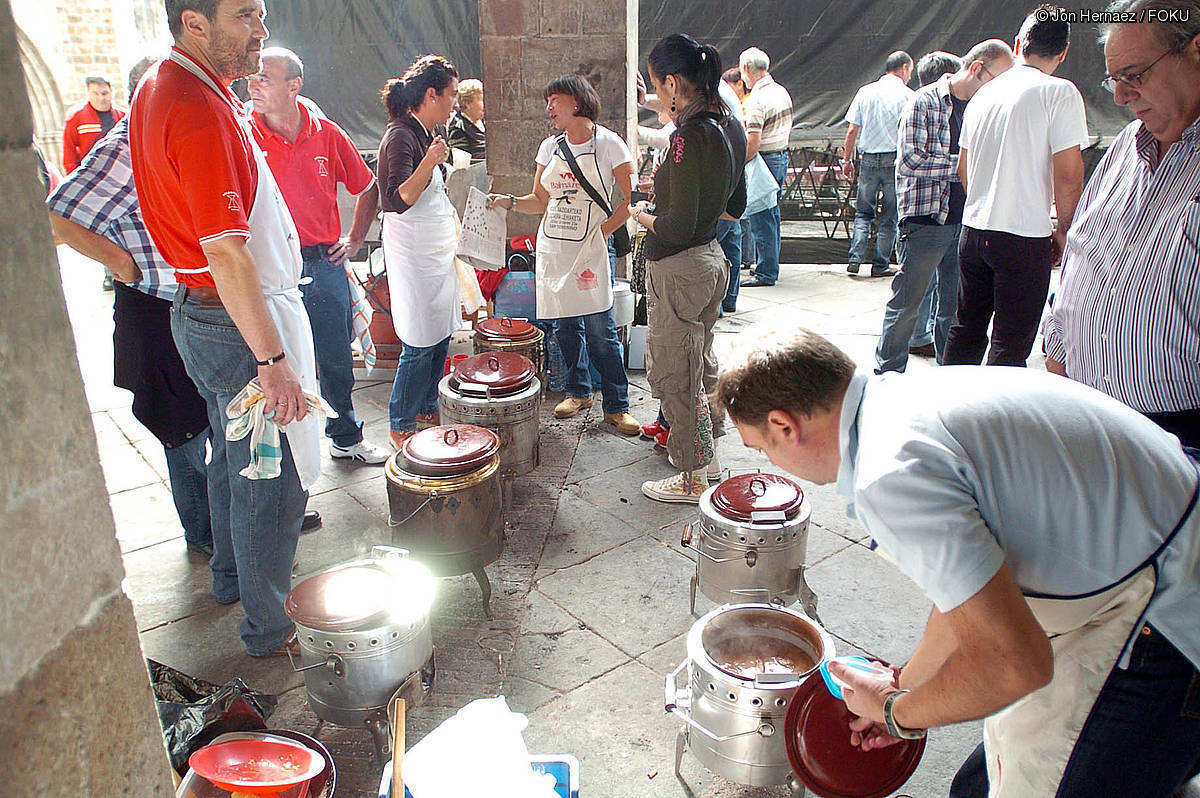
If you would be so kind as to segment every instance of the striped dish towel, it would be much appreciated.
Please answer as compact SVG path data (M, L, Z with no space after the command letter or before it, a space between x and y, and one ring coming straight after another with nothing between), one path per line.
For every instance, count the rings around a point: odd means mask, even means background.
M248 465L238 473L250 480L277 478L281 472L282 449L279 426L263 413L263 393L259 380L255 376L227 405L225 412L228 419L225 434L226 440L235 441L250 435L250 455ZM337 412L316 394L305 392L305 397L309 412L322 414L329 418L338 418Z
M350 288L353 337L359 341L367 374L371 373L376 365L377 353L369 328L372 320L374 310L367 298L364 290L347 264L345 269Z

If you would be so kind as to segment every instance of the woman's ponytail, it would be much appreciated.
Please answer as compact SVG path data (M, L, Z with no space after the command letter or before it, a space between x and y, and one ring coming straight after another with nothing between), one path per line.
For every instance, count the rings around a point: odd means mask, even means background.
M708 105L722 105L719 94L719 84L723 70L720 54L712 44L700 44L698 48L700 64L697 74L697 90L705 99Z

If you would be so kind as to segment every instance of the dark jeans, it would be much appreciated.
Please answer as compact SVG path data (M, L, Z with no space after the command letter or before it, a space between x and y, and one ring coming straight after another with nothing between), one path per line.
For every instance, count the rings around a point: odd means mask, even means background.
M438 412L438 385L443 375L450 337L429 347L404 345L397 367L389 402L389 419L390 429L396 431L415 431L417 415L431 415Z
M208 466L206 462L206 444L210 437L210 428L206 429L184 443L164 450L172 497L188 544L201 547L211 545L213 540L208 491Z
M250 654L261 655L278 649L296 628L282 608L290 587L291 571L308 494L301 487L287 435L281 435L281 474L273 479L250 480L239 473L250 463L249 435L236 442L225 439L225 407L256 373L254 357L224 308L202 306L192 300L182 301L183 288L173 304L171 320L174 339L188 372L206 403L213 435L208 484L214 554L209 564L213 575L213 596L223 604L240 600L246 615L240 627L241 638Z
M1200 772L1200 671L1148 624L1135 638L1129 669L1114 668L1100 693L1074 747L1055 798L1096 798L1100 796L1137 796L1141 798L1168 798L1181 786ZM966 760L951 783L950 798L986 798L989 786L982 743Z
M627 412L629 408L627 379L611 309L582 316L559 318L555 320L555 336L567 366L565 394L577 398L591 397L593 389L588 361L599 372L603 401L603 412L609 414Z
M343 266L333 264L325 255L303 259L303 276L312 280L300 286L312 329L319 382L322 396L338 412L338 418L326 419L325 434L338 446L347 448L362 441L361 423L355 418L351 395L354 384L353 363L350 345L352 337L351 299L348 280ZM314 254L316 248L305 247L304 255Z
M1167 431L1177 436L1183 446L1188 447L1200 448L1200 409L1175 412L1159 413L1146 413L1146 417Z
M739 273L742 254L742 229L740 221L735 221L720 219L717 222L717 240L729 263L729 284L722 305L722 311L730 313L736 311L736 304L739 291Z
M939 294L936 308L935 349L939 354L944 351L947 333L954 315L958 276L957 248L959 225L924 225L905 222L900 232L898 249L901 269L892 282L892 294L886 307L882 333L876 349L877 372L904 371L908 362L909 348L917 337L917 326L923 334L928 316L926 301L930 287L936 275Z
M1052 262L1051 238L1030 238L997 231L983 231L963 226L959 247L960 280L957 313L950 330L943 362L947 365L980 365L988 348L988 324L993 326L987 361L988 365L1024 366L1031 351L1047 296Z
M888 268L897 234L897 206L895 176L895 152L863 154L860 158L853 232L848 258L850 263L861 264L865 261L872 222L876 219L877 198L882 194L875 251L872 261L872 272L880 272Z

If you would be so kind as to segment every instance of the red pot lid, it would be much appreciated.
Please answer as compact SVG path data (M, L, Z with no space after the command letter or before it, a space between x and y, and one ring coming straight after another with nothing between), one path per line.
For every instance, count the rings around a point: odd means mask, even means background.
M477 397L493 396L501 397L521 392L529 387L536 373L534 365L526 356L511 352L484 352L461 361L456 366L450 380L450 387L462 395Z
M855 717L842 702L830 693L823 680L814 674L805 680L795 693L784 724L785 745L791 767L798 777L813 793L824 798L884 798L899 789L914 772L924 752L926 739L907 740L885 748L865 752L850 744L850 723Z
M381 617L387 612L396 588L394 577L379 568L368 566L347 566L317 574L297 584L286 597L284 609L289 618L303 626L326 631L344 631L367 627L375 617Z
M536 338L539 331L533 324L526 320L503 317L494 317L481 322L476 325L475 332L481 338L487 340L513 342L522 341Z
M208 745L195 751L189 758L189 766L199 775L221 789L236 793L247 793L255 795L273 795L309 780L324 771L326 764L321 754L297 743L260 739L248 740L234 740Z
M724 481L714 489L711 500L714 509L721 515L732 520L745 523L772 519L759 514L772 513L777 521L779 512L789 521L799 514L804 497L803 491L797 484L782 476L768 473L735 475Z
M500 440L496 432L465 423L433 427L414 434L403 443L400 454L405 464L405 470L418 475L442 477L455 476L472 472L486 464L500 450Z

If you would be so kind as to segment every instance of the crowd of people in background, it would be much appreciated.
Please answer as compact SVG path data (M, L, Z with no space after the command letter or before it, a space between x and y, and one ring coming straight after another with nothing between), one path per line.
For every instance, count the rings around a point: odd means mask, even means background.
M134 391L134 413L163 442L187 545L211 559L216 600L244 602L243 639L252 655L276 653L288 642L282 606L300 526L320 523L304 506L321 457L313 408L328 410L324 431L333 457L379 465L390 451L364 439L352 405L351 286L346 266L379 211L394 328L404 345L389 402L390 441L395 449L418 429L438 423L437 390L451 335L463 322L455 257L457 218L444 185L457 148L468 162L486 160L483 85L437 54L422 56L381 91L387 122L373 173L342 129L302 95L304 64L290 49L266 48L261 1L236 14L231 0L165 0L175 46L166 59L146 58L131 75L129 116L113 106L107 79L87 78L88 100L68 116L62 165L70 175L48 200L59 237L116 275L116 382ZM893 277L876 354L877 372L903 372L911 354L957 364L1025 365L1041 323L1049 369L1115 396L1193 445L1200 444L1200 360L1196 321L1200 179L1200 11L1193 0L1126 0L1194 10L1190 22L1117 25L1105 32L1106 87L1138 117L1116 139L1085 187L1081 150L1089 144L1082 96L1073 82L1055 75L1070 48L1070 25L1050 6L1028 16L1012 42L985 39L962 54L893 52L881 75L849 100L842 177L858 182L847 272ZM794 118L791 94L772 77L768 53L750 46L728 70L714 47L677 34L658 40L638 81L638 103L658 114L662 128L639 127L639 141L657 152L646 169L620 135L600 124L600 95L580 75L559 75L542 92L552 131L536 149L528 193L489 195L492 205L541 217L536 244L536 315L549 322L566 363L565 395L553 412L566 419L590 407L599 387L604 421L621 434L651 437L667 449L672 475L641 486L657 502L695 502L721 470L715 452L724 414L709 401L718 379L712 332L719 315L736 312L740 287L769 287L780 279L781 201ZM652 425L634 420L612 311L618 234L630 221L645 232L649 384L662 409ZM226 409L253 379L265 412L289 429L266 467L245 440L225 440ZM337 207L339 184L357 198L346 236ZM1062 283L1043 322L1052 267L1062 263ZM229 90L238 78L248 78L252 113ZM261 467L277 469L270 480L246 476Z

